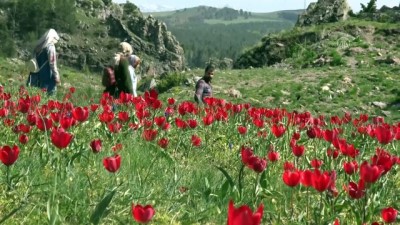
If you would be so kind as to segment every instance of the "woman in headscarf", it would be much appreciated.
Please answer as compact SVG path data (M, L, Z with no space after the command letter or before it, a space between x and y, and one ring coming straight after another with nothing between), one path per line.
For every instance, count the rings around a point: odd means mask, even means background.
M141 61L139 57L133 54L133 50L131 45L126 42L121 42L119 46L120 48L120 52L116 54L115 61L116 72L115 74L118 90L127 93L133 94L134 97L137 97L137 91L136 93L137 85L137 77L135 73L135 68L139 65Z
M39 88L46 89L48 94L53 94L56 90L56 85L60 83L60 77L57 66L57 59L55 45L58 41L60 39L58 33L53 29L49 29L38 41L34 50L33 54L36 59L39 70L37 73L39 74Z

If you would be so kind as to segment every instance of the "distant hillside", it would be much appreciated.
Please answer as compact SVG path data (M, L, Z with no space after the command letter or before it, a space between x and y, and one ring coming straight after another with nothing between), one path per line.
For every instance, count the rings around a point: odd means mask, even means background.
M295 28L287 31L275 34L270 34L261 39L261 42L249 49L239 57L234 63L234 68L266 67L264 66L294 67L303 68L307 67L330 66L348 66L352 68L367 67L375 66L378 64L387 64L400 65L400 21L400 7L392 7L394 8L383 7L379 10L371 4L371 8L366 8L357 14L350 12L348 7L344 6L339 6L335 9L327 9L332 6L328 0L320 0L317 4L312 4L307 8L307 12L299 17L299 22ZM328 15L326 12L332 12Z
M144 16L152 16L166 23L168 28L184 48L186 61L189 67L203 67L206 62L210 60L223 61L224 58L235 60L246 48L255 44L264 36L269 33L273 33L292 28L296 22L298 15L304 10L292 10L264 13L256 13L228 8L217 8L204 6L197 7L165 12L161 12L143 13Z

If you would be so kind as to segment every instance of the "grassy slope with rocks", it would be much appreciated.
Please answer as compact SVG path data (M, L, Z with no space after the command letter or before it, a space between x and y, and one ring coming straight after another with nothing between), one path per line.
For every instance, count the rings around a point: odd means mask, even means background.
M290 111L296 110L300 112L309 111L315 115L319 114L330 115L341 115L347 111L358 115L364 113L374 116L386 116L388 121L400 121L400 68L387 65L380 65L372 68L325 67L321 68L294 69L262 68L235 70L220 70L216 72L213 82L215 97L238 103L248 102L255 105L272 108L279 107L286 108ZM63 84L59 89L59 95L62 96L70 86L76 87L79 96L84 96L82 102L93 98L96 102L103 90L99 75L84 73L62 66L60 70ZM8 59L1 59L0 84L18 87L24 84L26 77L23 65ZM162 88L167 91L160 94L160 98L165 100L169 97L174 97L179 101L192 100L194 89L193 82L190 86L182 83L174 83ZM192 70L192 71L175 74L172 76L181 76L191 81L194 76L202 76L203 70ZM238 98L230 96L229 90L239 90L242 96ZM144 80L138 83L143 84Z

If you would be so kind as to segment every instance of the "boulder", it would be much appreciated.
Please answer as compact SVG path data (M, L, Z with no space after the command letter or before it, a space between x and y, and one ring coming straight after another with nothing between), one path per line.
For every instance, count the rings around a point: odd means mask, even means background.
M310 3L308 7L304 13L299 16L296 26L308 26L315 25L323 23L328 23L340 21L348 19L348 14L351 9L347 1L348 0L319 0L316 2Z

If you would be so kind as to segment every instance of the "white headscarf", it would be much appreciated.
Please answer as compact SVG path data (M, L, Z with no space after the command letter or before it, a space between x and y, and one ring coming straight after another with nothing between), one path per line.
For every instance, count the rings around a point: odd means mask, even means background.
M35 48L34 47L34 52L37 53L39 52L46 47L51 44L56 44L60 38L56 31L53 29L49 29L38 41Z

